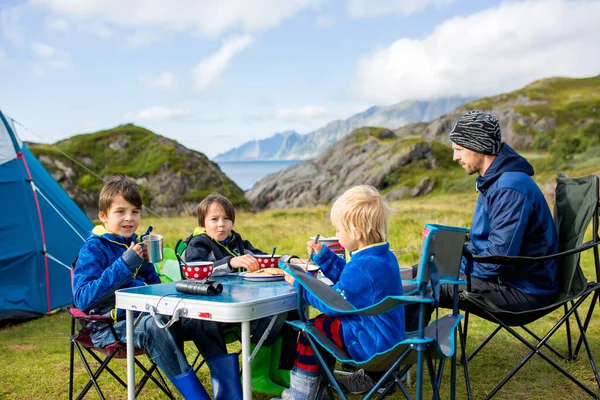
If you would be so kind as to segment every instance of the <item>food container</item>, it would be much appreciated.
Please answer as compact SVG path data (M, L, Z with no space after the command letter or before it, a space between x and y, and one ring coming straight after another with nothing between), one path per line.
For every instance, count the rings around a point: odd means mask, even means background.
M212 275L214 267L214 262L208 261L199 261L193 262L180 263L182 274L186 279L190 279L201 280L208 278Z
M309 264L308 268L308 272L313 276L316 277L320 269L320 267L316 265L312 264Z
M266 268L279 268L278 262L279 264L280 255L254 255L254 256L257 260L259 264L259 268L261 269Z

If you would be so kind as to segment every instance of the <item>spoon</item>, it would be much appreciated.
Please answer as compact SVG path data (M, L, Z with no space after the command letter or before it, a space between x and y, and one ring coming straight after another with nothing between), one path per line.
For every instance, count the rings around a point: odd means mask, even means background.
M313 257L315 252L313 247L309 256L306 266L306 270L308 270L309 265L312 260ZM317 234L315 237L314 243L317 244L319 240L320 236L320 234Z

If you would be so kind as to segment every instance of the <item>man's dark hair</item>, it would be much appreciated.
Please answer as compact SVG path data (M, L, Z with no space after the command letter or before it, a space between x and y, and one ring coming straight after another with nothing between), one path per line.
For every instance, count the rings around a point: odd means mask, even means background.
M137 208L142 209L143 201L139 187L133 178L124 175L118 175L107 179L100 193L98 205L99 211L107 214L116 197L120 195L130 204Z
M224 196L219 193L214 192L201 201L197 206L197 210L198 222L199 226L205 226L205 219L209 209L212 204L216 202L222 207L227 217L231 219L234 224L235 222L235 209L231 201Z

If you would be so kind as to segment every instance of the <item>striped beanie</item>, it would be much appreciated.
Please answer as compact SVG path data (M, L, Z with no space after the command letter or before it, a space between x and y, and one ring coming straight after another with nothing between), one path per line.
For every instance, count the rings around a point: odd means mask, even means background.
M482 154L491 155L497 155L500 151L502 143L501 131L499 121L491 114L479 111L470 111L460 118L453 128L449 135L450 140L458 145Z

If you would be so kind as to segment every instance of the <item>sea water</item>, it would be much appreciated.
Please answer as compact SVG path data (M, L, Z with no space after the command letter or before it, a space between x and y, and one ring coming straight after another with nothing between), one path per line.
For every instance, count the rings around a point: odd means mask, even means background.
M236 162L217 162L223 172L239 186L244 191L249 190L257 182L264 177L270 174L276 173L302 161L303 160L288 160L284 161L258 161Z

